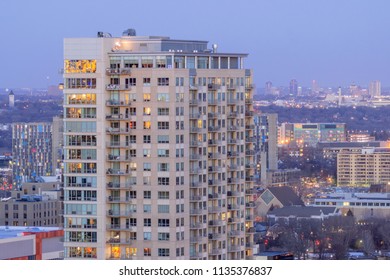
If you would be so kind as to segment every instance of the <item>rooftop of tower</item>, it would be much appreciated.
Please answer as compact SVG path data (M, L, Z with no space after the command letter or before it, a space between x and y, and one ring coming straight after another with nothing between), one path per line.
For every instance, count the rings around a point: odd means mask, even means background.
M111 52L168 52L192 54L201 53L209 55L217 54L218 48L217 44L212 44L211 48L207 46L209 42L204 40L190 40L172 39L167 36L137 36L135 29L128 29L123 32L121 37L115 37L106 32L97 31L97 38L110 38L115 41L115 45ZM249 54L242 53L232 53L218 53L219 56L224 54L245 57Z

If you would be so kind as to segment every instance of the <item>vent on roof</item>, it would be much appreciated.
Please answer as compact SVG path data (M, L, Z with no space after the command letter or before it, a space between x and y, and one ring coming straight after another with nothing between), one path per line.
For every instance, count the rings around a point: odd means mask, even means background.
M123 30L122 36L136 36L136 30L134 29L128 28L130 29L128 29L124 31Z

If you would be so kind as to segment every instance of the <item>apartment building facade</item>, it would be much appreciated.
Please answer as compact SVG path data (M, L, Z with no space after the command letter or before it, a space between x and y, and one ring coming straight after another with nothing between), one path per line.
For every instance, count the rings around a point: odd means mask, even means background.
M12 156L13 160L12 165L13 170L14 186L19 186L24 182L29 182L33 181L40 176L49 176L53 174L52 157L52 124L49 122L41 122L37 123L14 123L12 126Z
M282 123L280 127L279 137L279 144L288 144L294 142L299 146L305 146L303 145L311 146L315 147L319 142L346 142L346 127L345 123Z
M373 148L365 148L345 149L340 151L337 155L337 185L341 186L368 187L372 184L388 184L390 181L390 148Z
M244 67L245 54L217 52L216 44L209 50L207 41L174 40L167 37L135 36L135 30L128 30L120 37L113 37L107 33L99 32L97 38L69 38L64 41L64 176L65 202L64 207L65 259L91 258L99 259L250 259L254 252L253 202L254 160L253 139L252 72Z

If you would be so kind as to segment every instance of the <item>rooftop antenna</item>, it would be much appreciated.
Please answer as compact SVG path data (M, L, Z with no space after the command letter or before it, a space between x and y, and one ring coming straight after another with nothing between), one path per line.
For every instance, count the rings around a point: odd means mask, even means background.
M213 44L212 47L213 53L217 53L218 44L217 46L217 44Z

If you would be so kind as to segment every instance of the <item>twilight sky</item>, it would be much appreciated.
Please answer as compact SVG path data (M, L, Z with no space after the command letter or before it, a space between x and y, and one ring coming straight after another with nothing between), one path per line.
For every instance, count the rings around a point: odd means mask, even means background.
M254 69L254 81L257 87L263 87L266 81L271 80L275 86L287 86L291 79L296 79L301 86L309 86L314 78L320 86L349 86L352 82L366 87L371 80L382 80L382 86L390 86L390 34L390 0L219 0L199 0L193 1L175 0L0 0L0 88L34 87L41 88L61 82L62 78L58 71L63 65L63 38L72 37L95 37L98 30L108 32L119 37L126 28L135 28L138 35L157 35L168 36L174 39L208 40L210 45L217 42L219 52L238 52L249 53L245 67Z

